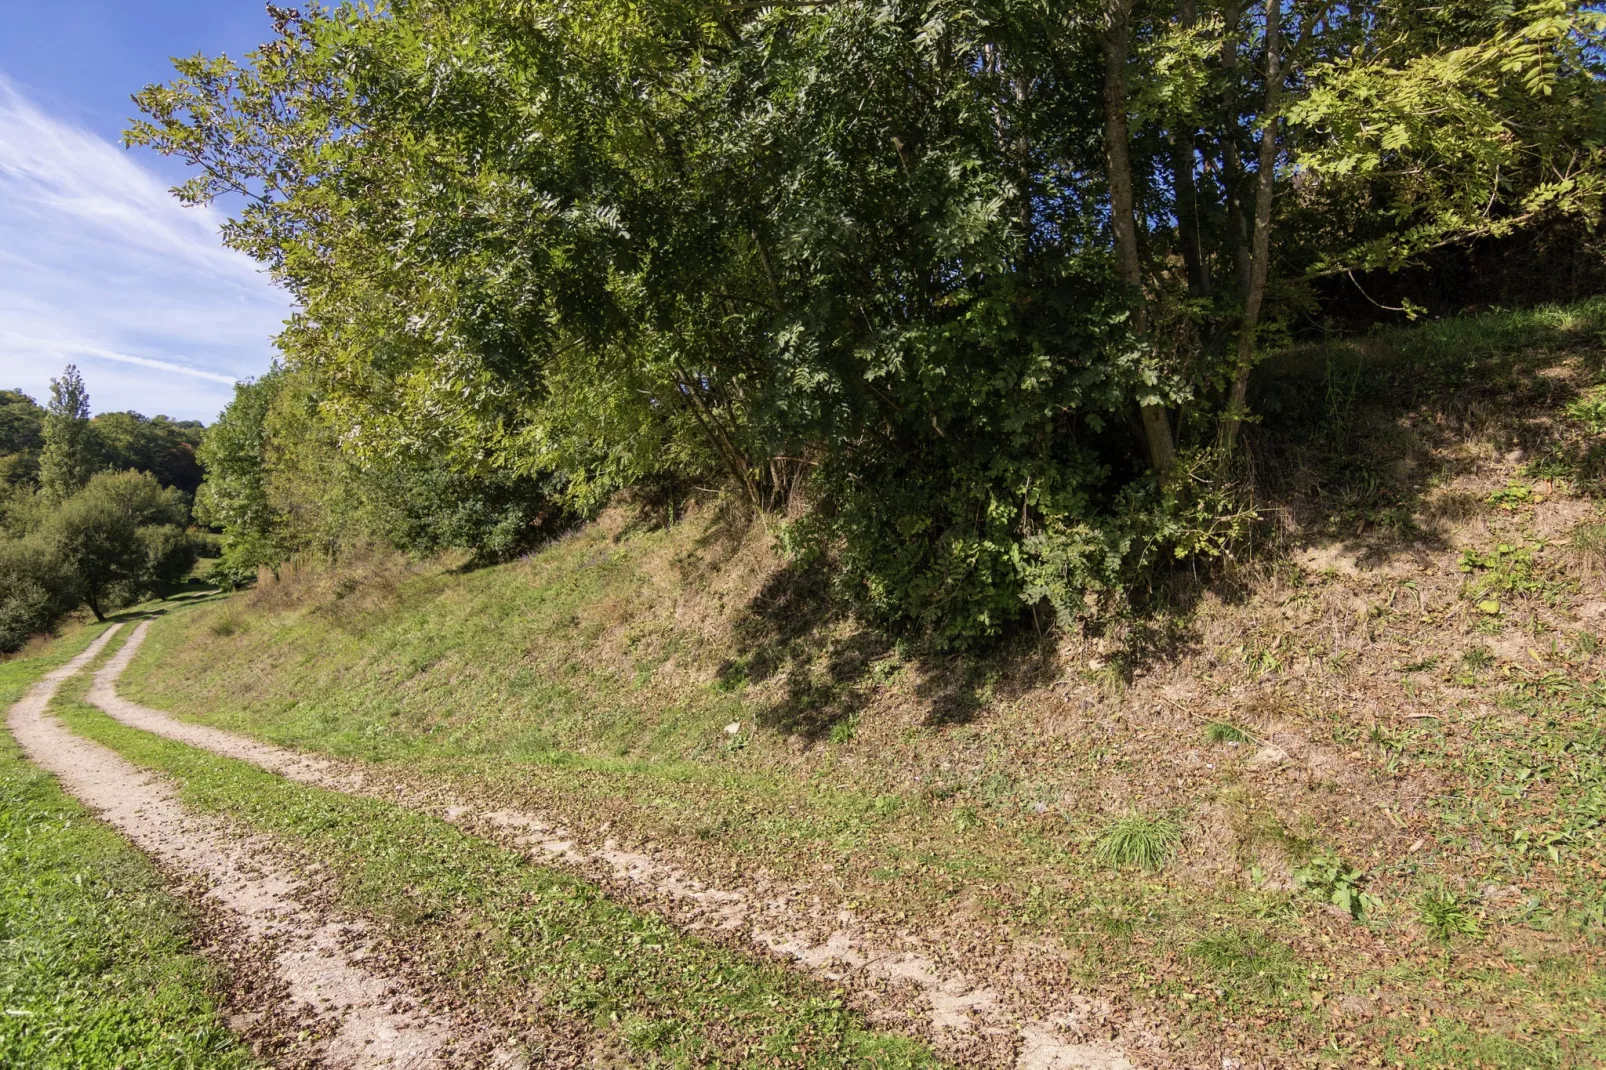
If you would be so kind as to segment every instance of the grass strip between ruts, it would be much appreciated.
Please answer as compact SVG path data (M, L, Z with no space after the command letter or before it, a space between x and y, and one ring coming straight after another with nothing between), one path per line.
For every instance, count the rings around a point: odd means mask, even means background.
M0 732L0 1066L23 1068L139 1067L143 1070L228 1070L256 1065L254 1059L223 1024L218 1013L221 988L216 970L193 949L188 911L166 892L161 874L144 856L64 793L52 777L30 764L7 732ZM101 630L91 627L74 632L41 655L0 662L0 711L8 710L41 676L87 645Z
M842 1004L840 996L793 972L743 956L678 931L663 919L615 904L589 883L474 837L439 819L373 800L298 785L257 768L126 727L79 701L58 700L54 708L75 732L113 748L135 764L173 776L185 803L259 829L321 866L339 905L373 919L450 993L497 1005L516 1015L576 1018L630 1049L635 1058L672 1065L914 1068L941 1065L923 1046L905 1037L874 1032Z

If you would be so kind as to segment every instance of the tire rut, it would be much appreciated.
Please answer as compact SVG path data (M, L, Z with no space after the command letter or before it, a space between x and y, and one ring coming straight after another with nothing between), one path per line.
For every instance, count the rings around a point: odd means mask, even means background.
M371 945L361 924L313 908L301 897L302 884L290 871L274 864L274 845L267 837L235 835L222 822L196 815L179 801L171 784L133 765L106 747L72 734L47 709L60 685L94 660L123 626L116 623L72 660L47 675L9 710L9 728L29 760L56 776L62 787L158 862L205 887L207 907L221 910L228 932L249 944L244 956L269 967L311 1039L293 1057L335 1070L422 1070L484 1063L510 1068L523 1062L508 1050L487 1055L484 1037L467 1036L450 1018L428 1012L409 987L366 966Z
M1095 1038L1109 1035L1109 1008L1101 1002L1073 996L1065 1013L1051 1020L1033 1020L1014 1011L998 989L978 983L916 952L878 946L854 925L851 915L840 915L823 941L814 920L793 918L784 901L755 892L711 888L650 855L622 850L611 842L589 847L560 827L528 812L486 809L422 794L369 776L342 763L302 754L227 731L188 722L118 696L115 682L137 654L152 622L144 621L96 675L87 699L113 718L129 726L251 764L306 785L378 799L437 815L453 823L483 828L544 862L565 864L590 879L614 880L648 891L654 901L670 903L669 918L682 927L742 934L761 951L801 966L832 983L877 993L910 985L917 993L926 1032L944 1052L981 1065L1002 1065L1018 1070L1134 1070L1135 1064L1121 1045Z

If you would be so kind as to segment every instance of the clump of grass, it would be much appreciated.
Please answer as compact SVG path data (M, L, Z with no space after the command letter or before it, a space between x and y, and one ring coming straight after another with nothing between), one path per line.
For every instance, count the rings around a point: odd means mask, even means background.
M1573 529L1570 538L1572 548L1579 557L1590 566L1595 567L1606 565L1606 522L1590 522L1581 524Z
M1213 744L1234 743L1248 743L1253 741L1253 737L1245 730L1233 724L1226 722L1212 722L1206 729L1205 735L1208 742Z
M1155 817L1134 813L1118 819L1106 828L1099 838L1096 847L1096 854L1100 861L1113 866L1133 866L1152 871L1163 867L1174 854L1181 841L1181 831L1176 822L1166 817Z
M1286 945L1259 934L1233 931L1207 936L1195 942L1188 950L1189 955L1205 965L1236 994L1253 994L1263 998L1274 998L1286 994L1298 984L1299 966L1292 950Z
M217 615L209 624L209 630L215 637L224 638L232 636L243 630L244 625L236 614L230 612Z
M834 744L844 745L850 743L856 738L857 730L857 717L849 716L837 721L831 725L829 732L829 740Z
M1487 646L1479 645L1470 648L1463 653L1462 662L1469 670L1480 671L1488 668L1494 663L1495 657L1493 653Z
M1417 900L1418 919L1424 927L1440 939L1447 941L1456 936L1478 936L1481 929L1469 901L1444 888L1428 890Z

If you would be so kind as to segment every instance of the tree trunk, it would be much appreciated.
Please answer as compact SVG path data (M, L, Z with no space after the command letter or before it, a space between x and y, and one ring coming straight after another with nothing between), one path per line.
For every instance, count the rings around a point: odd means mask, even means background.
M1208 263L1205 259L1199 223L1198 190L1195 178L1197 129L1190 127L1172 131L1172 166L1179 240L1186 270L1190 297L1198 299L1208 296L1211 286ZM1183 28L1192 28L1197 20L1195 0L1185 0L1180 5L1180 20Z
M721 456L729 470L740 482L754 511L762 513L763 508L762 501L746 460L718 423L717 417L705 405L700 392L700 381L693 378L682 368L677 365L677 377L680 390L716 452Z
M1224 117L1220 149L1222 158L1222 182L1225 194L1226 232L1230 239L1239 300L1243 301L1252 285L1252 260L1249 234L1242 201L1243 168L1237 141L1239 131L1233 83L1237 61L1237 41L1235 35L1243 16L1242 4L1234 2L1225 9L1221 62L1227 85L1223 107Z
M1126 67L1130 36L1130 18L1134 0L1106 0L1105 14L1108 22L1100 39L1105 61L1105 84L1104 89L1106 154L1111 203L1111 222L1119 278L1128 289L1133 306L1133 326L1139 337L1147 335L1149 326L1137 240L1134 185L1130 153ZM1169 477L1174 466L1175 452L1169 421L1164 406L1147 404L1141 406L1142 422L1151 465L1163 480Z
M1279 149L1277 112L1281 104L1283 73L1280 55L1281 43L1281 0L1266 0L1267 65L1265 114L1260 139L1255 207L1251 276L1244 300L1235 375L1221 433L1222 467L1229 462L1246 410L1247 389L1255 355L1255 338L1269 276L1270 234L1275 182L1275 167Z

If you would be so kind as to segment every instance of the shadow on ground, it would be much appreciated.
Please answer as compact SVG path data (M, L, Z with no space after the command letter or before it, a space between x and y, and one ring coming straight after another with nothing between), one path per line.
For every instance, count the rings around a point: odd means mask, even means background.
M1520 312L1454 320L1296 348L1266 365L1257 378L1253 406L1262 419L1246 432L1245 465L1262 517L1241 557L1265 570L1305 545L1334 545L1364 568L1445 549L1448 528L1485 507L1486 494L1444 489L1480 467L1479 451L1522 456L1525 477L1598 483L1606 473L1606 443L1557 418L1601 379L1606 300L1559 312ZM864 712L893 674L910 669L927 727L970 723L988 706L1053 682L1068 672L1029 615L991 651L959 657L931 653L853 617L834 592L827 564L777 571L736 618L736 654L718 672L722 685L779 683L759 722L812 743L825 739ZM1249 597L1255 579L1229 557L1222 562L1181 564L1155 574L1126 613L1085 627L1111 653L1100 670L1120 682L1191 653L1200 641L1191 619L1205 595L1233 604ZM716 525L710 539L728 538L727 525Z

